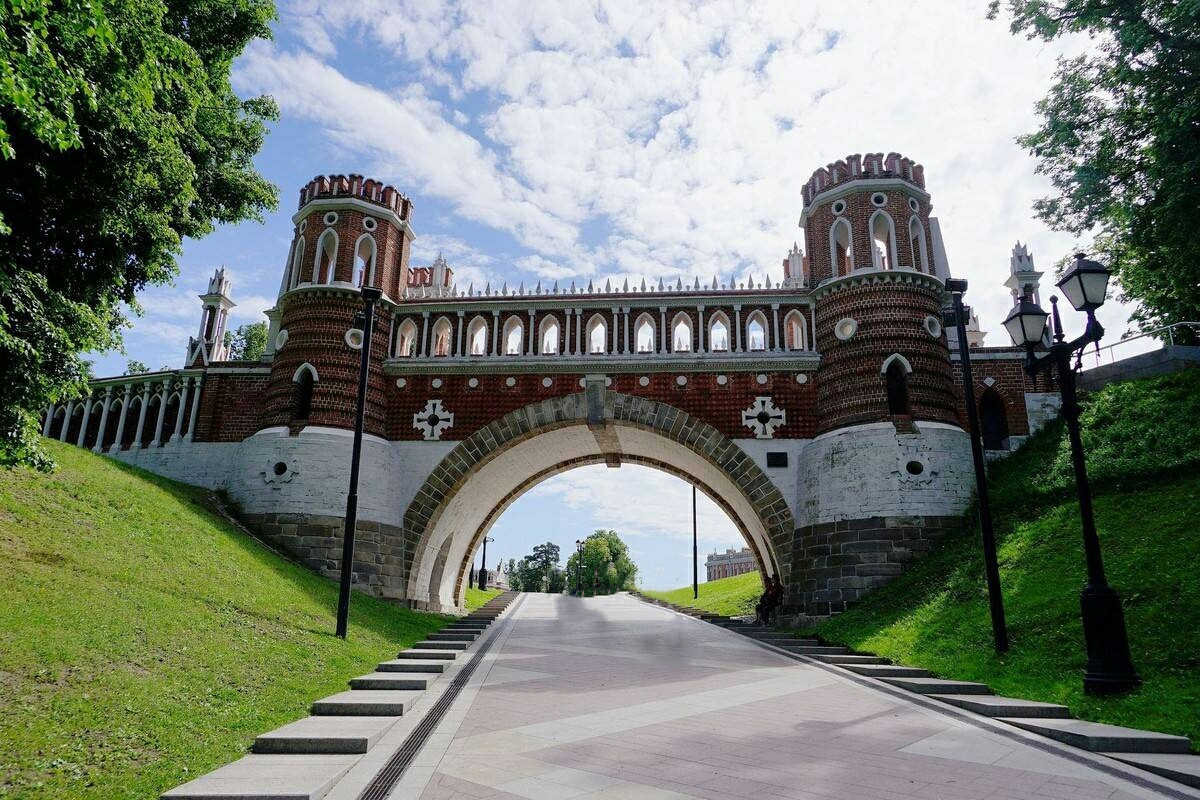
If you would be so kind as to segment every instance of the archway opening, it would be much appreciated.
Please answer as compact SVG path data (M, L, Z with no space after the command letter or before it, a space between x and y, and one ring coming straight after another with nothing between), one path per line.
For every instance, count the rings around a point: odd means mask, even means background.
M984 448L990 450L1002 450L1007 449L1007 440L1009 436L1007 412L1003 398L993 389L989 388L983 392L980 401L980 416L981 430Z
M443 458L408 505L404 518L406 547L413 556L406 578L406 596L415 606L436 609L460 608L468 582L471 557L502 514L521 496L553 476L587 465L651 467L693 484L724 511L754 555L761 572L789 581L788 564L780 565L779 548L789 549L795 525L788 501L752 459L734 458L735 444L702 422L676 410L693 430L703 431L703 445L693 436L680 437L678 427L663 422L670 407L652 403L627 404L623 395L615 395L614 418L605 422L601 430L586 424L586 404L575 402L575 397L557 398L516 411L473 434ZM555 420L529 430L528 420L539 417ZM684 514L679 526L690 533L690 519Z

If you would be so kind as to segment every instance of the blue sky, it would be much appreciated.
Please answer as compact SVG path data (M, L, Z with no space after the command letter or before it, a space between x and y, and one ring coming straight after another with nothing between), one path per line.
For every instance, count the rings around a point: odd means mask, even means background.
M853 152L897 151L923 163L954 273L971 281L969 296L993 345L1007 342L999 323L1011 303L1002 285L1014 241L1028 242L1040 267L1047 272L1075 243L1032 220L1031 203L1049 189L1013 139L1035 127L1034 102L1047 91L1057 55L1084 43L1047 45L1012 37L1003 23L985 21L986 2L797 2L593 3L280 0L274 41L254 43L234 66L234 86L242 95L273 94L283 114L255 163L280 189L280 208L264 222L225 227L203 240L186 242L175 286L147 290L141 300L146 312L126 334L126 352L97 356L97 375L124 373L125 358L177 368L200 320L198 300L215 266L226 265L234 280L233 326L259 320L274 301L287 253L298 189L317 173L360 173L392 183L414 200L414 266L445 253L461 283L665 279L781 275L780 262L799 232L800 187L814 169ZM548 539L569 550L576 538L596 527L615 527L631 542L648 587L678 586L690 581L690 488L675 478L634 467L581 469L553 478L519 499L496 524L494 553L516 558ZM702 550L742 545L731 523L705 499L701 511ZM1114 303L1102 310L1102 320L1114 333L1126 329L1126 311Z

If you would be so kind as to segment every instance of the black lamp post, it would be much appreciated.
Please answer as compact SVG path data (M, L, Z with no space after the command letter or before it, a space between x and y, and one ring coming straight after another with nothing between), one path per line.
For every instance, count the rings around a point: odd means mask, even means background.
M1094 518L1079 426L1080 408L1078 401L1075 370L1079 369L1083 350L1090 344L1099 342L1105 332L1095 317L1095 310L1103 304L1110 273L1103 265L1085 259L1081 252L1057 284L1074 308L1087 314L1087 325L1083 334L1070 342L1065 342L1056 297L1052 297L1053 341L1047 354L1035 357L1034 348L1044 338L1048 315L1028 297L1022 298L1005 320L1004 325L1015 343L1027 347L1026 371L1031 375L1053 370L1057 375L1062 395L1062 412L1067 425L1079 498L1088 580L1081 593L1081 613L1088 656L1084 685L1085 694L1104 695L1125 692L1142 684L1131 660L1123 611L1118 593L1107 583Z
M379 288L363 287L361 291L364 307L355 317L354 328L361 331L361 340L358 346L361 352L355 423L351 460L350 481L343 533L343 548L336 636L346 639L352 576L354 545L357 513L359 475L372 333L374 325L374 306L383 294Z
M1002 653L1008 651L1008 639L999 576L998 563L982 445L980 438L978 417L966 330L966 312L962 300L968 282L964 279L947 278L945 282L946 289L951 292L953 306L951 314L945 314L943 319L956 325L959 345L960 361L962 367L964 393L977 489L978 512L982 541L995 652Z
M577 550L577 564L576 568L577 576L577 596L583 596L582 581L583 555L585 542L584 540L576 540Z
M480 590L486 590L487 586L488 574L486 567L487 562L486 555L486 544L495 540L493 538L485 536L483 540L483 545L481 561L481 566L478 575L478 582Z

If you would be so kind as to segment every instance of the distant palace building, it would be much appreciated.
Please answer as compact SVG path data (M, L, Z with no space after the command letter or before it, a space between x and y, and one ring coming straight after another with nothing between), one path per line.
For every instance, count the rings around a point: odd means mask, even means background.
M730 577L758 570L757 561L752 551L746 546L738 550L729 547L722 555L715 551L709 555L706 561L707 580L712 581L718 579Z

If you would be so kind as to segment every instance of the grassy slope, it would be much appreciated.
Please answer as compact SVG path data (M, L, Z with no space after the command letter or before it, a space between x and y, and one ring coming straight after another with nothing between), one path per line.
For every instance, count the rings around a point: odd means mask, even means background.
M1200 429L1200 369L1170 377L1111 386L1087 401L1085 444L1097 492L1095 513L1109 580L1123 597L1133 659L1146 684L1126 697L1099 699L1082 695L1081 677L1085 662L1078 596L1085 577L1079 517L1063 430L1057 425L1034 438L1024 450L993 467L990 481L1000 546L1001 578L1011 642L1009 654L994 655L977 530L973 526L952 537L908 574L815 630L824 638L930 670L943 677L987 682L997 693L1066 704L1081 718L1200 737L1200 582L1196 578L1200 549L1195 520L1200 519Z
M692 586L668 591L644 591L643 594L681 606L697 608L708 612L729 615L753 614L755 605L763 590L760 574L757 571L700 584L698 588L699 597L694 599Z
M336 585L282 559L228 526L203 506L202 493L56 443L48 443L61 468L52 475L0 470L0 698L0 796L117 798L148 797L241 755L257 734L305 715L312 699L344 689L346 681L445 623L446 618L407 611L355 594L348 642L333 637Z
M492 589L484 590L472 587L470 587L466 590L465 599L465 606L468 611L476 609L480 607L493 598L501 594L503 590L497 589Z

